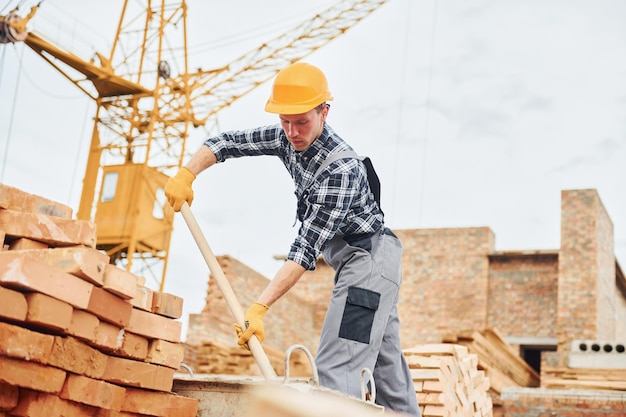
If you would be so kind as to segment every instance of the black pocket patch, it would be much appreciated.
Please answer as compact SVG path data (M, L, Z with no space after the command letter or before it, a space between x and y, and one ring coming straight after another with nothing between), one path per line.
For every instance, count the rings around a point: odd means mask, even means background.
M348 294L339 332L339 337L363 343L369 344L371 331L375 313L378 308L380 299L380 294L371 290L355 287L348 287Z

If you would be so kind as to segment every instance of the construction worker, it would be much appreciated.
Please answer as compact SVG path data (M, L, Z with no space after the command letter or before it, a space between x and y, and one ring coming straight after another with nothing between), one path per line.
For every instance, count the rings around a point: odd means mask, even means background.
M241 131L230 131L207 139L186 165L167 181L165 193L174 210L179 211L184 201L193 202L192 184L198 174L210 166L230 158L260 155L274 155L281 159L294 181L298 200L297 212L300 223L298 234L291 246L286 261L254 303L245 313L246 329L237 328L238 344L244 346L253 334L262 342L264 338L263 318L268 309L298 281L306 270L313 270L320 254L338 272L324 323L315 361L321 385L360 398L361 374L364 367L372 371L376 387L376 402L388 409L412 415L420 415L412 379L401 349L397 306L401 276L401 243L389 229L384 227L384 217L376 198L379 192L376 175L367 158L364 162L352 149L326 122L332 98L325 75L315 66L305 63L293 63L277 73L265 110L279 115L280 124Z

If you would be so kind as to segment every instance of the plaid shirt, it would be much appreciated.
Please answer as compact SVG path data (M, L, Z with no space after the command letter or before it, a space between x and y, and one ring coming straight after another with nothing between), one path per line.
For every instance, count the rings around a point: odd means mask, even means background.
M321 135L304 151L297 151L293 149L280 125L267 126L249 130L224 132L218 136L207 139L204 144L216 155L218 162L243 156L272 155L279 157L293 178L295 185L295 194L298 200L298 217L301 223L297 237L292 244L287 258L309 270L313 270L318 258L328 241L336 235L351 235L375 232L381 228L383 223L383 215L370 190L364 165L355 158L341 159L331 163L315 180L313 176L329 154L341 151L352 150L350 146L333 131L331 127L325 124Z

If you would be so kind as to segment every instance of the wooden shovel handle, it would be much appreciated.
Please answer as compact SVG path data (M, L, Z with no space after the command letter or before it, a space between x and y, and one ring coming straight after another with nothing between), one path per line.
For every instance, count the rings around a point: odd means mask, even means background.
M215 256L201 230L187 202L184 202L181 208L181 213L205 260L213 277L216 281L223 295L229 310L235 321L245 330L244 320L245 321L243 310L236 297ZM265 379L269 380L276 379L277 376L261 344L254 334L247 343Z

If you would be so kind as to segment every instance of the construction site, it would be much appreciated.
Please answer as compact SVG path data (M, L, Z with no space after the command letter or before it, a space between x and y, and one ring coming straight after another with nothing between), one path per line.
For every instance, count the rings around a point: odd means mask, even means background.
M323 259L274 305L264 324L267 336L262 344L253 337L248 350L238 346L233 323L244 324L243 308L253 303L271 279L232 254L214 254L205 236L212 237L187 206L176 214L164 197L165 182L188 160L191 131L200 127L214 133L219 131L218 113L276 75L283 66L304 59L357 25L362 25L388 1L344 0L223 66L209 70L189 67L186 33L187 2L124 2L112 49L85 60L28 28L38 18L38 7L0 11L0 48L20 43L41 58L96 104L79 206L75 208L57 199L0 180L0 417L253 417L403 416L376 404L376 379L364 368L359 399L320 386L314 361L336 273ZM402 244L402 283L398 307L402 352L408 364L422 417L562 417L626 416L626 278L616 255L614 213L609 212L598 189L583 187L559 190L560 213L544 213L559 218L559 246L552 249L500 250L492 226L468 227L392 228ZM178 273L169 269L174 223L185 230L205 268L199 274L206 289L202 310L184 316L185 296L168 290L165 283ZM175 34L183 49L170 49ZM275 254L275 263L284 262L287 254Z

